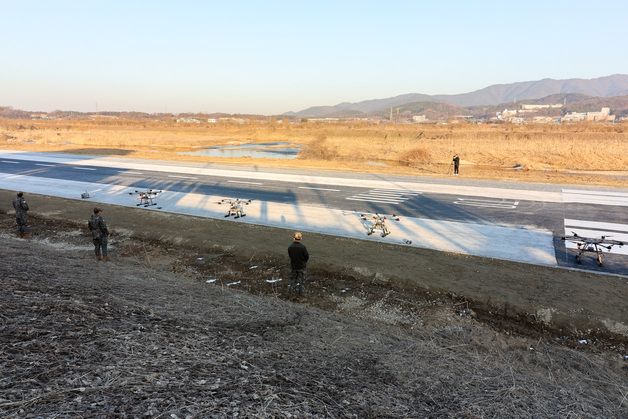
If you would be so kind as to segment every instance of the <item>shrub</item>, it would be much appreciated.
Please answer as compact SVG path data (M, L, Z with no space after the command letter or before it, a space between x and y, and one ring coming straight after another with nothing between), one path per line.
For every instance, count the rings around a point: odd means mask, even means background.
M431 162L431 156L428 150L422 147L418 147L409 150L400 155L399 162L407 166L414 167L420 166L427 163Z
M335 160L338 156L338 152L337 147L331 146L327 144L325 136L319 135L317 138L304 146L299 156L301 158L323 160Z

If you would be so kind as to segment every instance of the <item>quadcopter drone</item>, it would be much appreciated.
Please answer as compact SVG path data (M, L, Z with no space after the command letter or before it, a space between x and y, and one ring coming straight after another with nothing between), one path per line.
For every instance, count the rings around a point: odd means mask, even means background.
M157 205L156 200L157 195L161 194L163 192L160 190L146 189L148 190L142 191L135 190L134 192L129 192L129 195L137 195L138 202L135 206L141 206L146 207L153 206Z
M590 238L582 237L572 231L572 235L563 237L560 240L572 242L576 244L578 252L575 257L577 263L581 263L581 258L584 252L591 252L596 254L596 259L598 266L603 266L603 258L602 253L605 248L609 252L613 246L623 246L624 242L609 239L610 236L602 236L599 238Z
M218 203L219 205L223 204L227 204L229 207L228 211L225 217L228 217L233 215L235 219L246 216L245 209L244 211L244 206L250 204L252 200L251 199L245 200L237 198L227 198L225 199L221 199Z
M386 224L387 216L376 213L374 214L360 214L360 218L368 223L364 223L367 228L368 228L367 235L371 235L377 230L381 230L381 237L385 237L390 234L390 230L388 228ZM392 218L395 222L400 220L398 216L392 213L391 220Z

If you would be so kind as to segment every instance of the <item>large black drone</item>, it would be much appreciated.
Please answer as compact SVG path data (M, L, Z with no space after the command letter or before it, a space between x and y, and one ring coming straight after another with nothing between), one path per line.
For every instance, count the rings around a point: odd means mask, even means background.
M623 246L624 242L608 239L612 236L602 236L599 238L589 238L583 237L572 231L572 236L565 236L561 238L564 241L568 241L576 244L578 252L575 257L577 263L581 263L582 255L587 252L595 253L597 264L602 267L603 263L603 259L602 252L605 250L610 252L613 246Z
M226 198L216 202L221 205L224 204L228 205L229 209L225 217L228 217L233 215L235 219L246 216L246 213L244 209L244 205L249 205L252 201L251 199L245 200L238 198Z

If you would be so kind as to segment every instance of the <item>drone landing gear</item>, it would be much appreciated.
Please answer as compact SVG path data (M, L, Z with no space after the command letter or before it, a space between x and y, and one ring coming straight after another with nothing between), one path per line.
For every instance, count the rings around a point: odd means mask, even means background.
M247 215L243 213L241 214L230 212L223 216L226 218L232 215L234 215L234 219L237 219L241 217L245 217Z
M603 259L602 248L596 244L585 246L581 245L577 245L578 253L575 258L577 264L582 264L582 257L583 253L588 252L595 253L596 262L599 267L603 267Z
M381 237L385 237L390 234L390 231L386 230L383 230L380 235ZM367 235L371 236L374 232L375 231L371 231L367 232Z

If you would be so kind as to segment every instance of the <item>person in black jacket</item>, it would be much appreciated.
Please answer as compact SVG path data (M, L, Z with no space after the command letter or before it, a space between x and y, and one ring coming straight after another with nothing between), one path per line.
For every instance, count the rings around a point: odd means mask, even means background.
M456 153L453 157L452 161L453 167L453 171L455 176L458 176L459 172L460 158L458 154Z
M295 232L293 236L293 242L288 249L288 253L290 258L291 266L290 284L289 286L291 291L300 295L304 294L306 277L306 266L309 259L309 255L306 247L301 243L302 235L300 232Z

